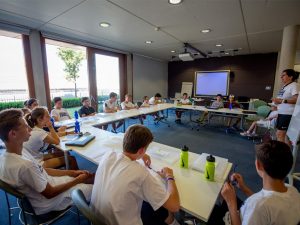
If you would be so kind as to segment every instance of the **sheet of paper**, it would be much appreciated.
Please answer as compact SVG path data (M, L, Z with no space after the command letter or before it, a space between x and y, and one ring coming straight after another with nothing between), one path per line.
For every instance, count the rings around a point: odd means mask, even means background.
M177 151L174 151L174 149L168 146L163 146L165 145L160 146L156 146L150 145L148 148L147 152L150 156L163 161L170 165L171 165L178 161L180 156Z

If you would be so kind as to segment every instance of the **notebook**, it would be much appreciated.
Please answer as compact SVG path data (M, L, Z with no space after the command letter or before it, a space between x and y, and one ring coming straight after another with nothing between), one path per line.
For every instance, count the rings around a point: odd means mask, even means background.
M65 145L68 146L76 146L83 147L93 140L94 138L95 140L95 136L91 135L84 135L82 136L78 136L71 140L66 142Z

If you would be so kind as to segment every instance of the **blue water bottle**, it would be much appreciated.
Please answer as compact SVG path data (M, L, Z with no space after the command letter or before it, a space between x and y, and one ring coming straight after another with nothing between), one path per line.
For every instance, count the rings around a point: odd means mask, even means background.
M55 126L55 122L54 118L51 117L50 120L54 129Z
M79 116L77 111L74 112L75 122L75 133L80 133L80 124L78 120Z

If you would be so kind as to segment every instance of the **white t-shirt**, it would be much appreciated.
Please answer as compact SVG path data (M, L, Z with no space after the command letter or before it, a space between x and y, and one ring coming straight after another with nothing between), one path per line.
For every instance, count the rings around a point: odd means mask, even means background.
M43 161L43 150L44 152L47 148L49 144L44 142L44 139L48 136L48 132L42 129L35 126L32 130L31 133L31 135L28 141L23 143L23 146L36 160L40 162Z
M292 82L284 87L280 90L277 96L277 98L284 99L289 99L293 96L298 94L299 92L299 87L297 83L296 82ZM277 106L278 112L280 114L288 115L292 115L295 107L295 104L282 103Z
M155 103L160 103L161 101L162 100L158 100L156 101L154 96L149 99L149 104L152 105L157 104Z
M130 159L122 153L111 152L104 155L100 161L96 174L94 186L92 194L91 204L92 208L96 214L104 216L105 223L111 225L142 225L142 221L140 215L143 201L148 202L155 211L159 208L166 202L169 197L169 194L166 189L165 185L160 178L154 177L146 167L137 162Z
M129 108L133 108L136 106L131 102L125 102L125 101L121 103L121 107L123 111L124 110L127 108L125 107Z
M240 214L242 222L242 225L297 225L300 221L300 195L298 191L292 186L287 185L288 191L284 193L275 192L262 189L260 192L254 194L247 199L244 204L240 209Z
M59 109L54 108L51 112L51 117L55 117L54 116L58 118L59 121L67 120L71 118L67 110L63 108Z
M103 109L107 108L108 109L115 109L118 105L117 106L117 101L111 103L110 100L106 100L103 104Z
M191 103L189 99L188 98L186 99L180 99L180 103L184 104L188 104Z
M72 200L71 195L72 190L76 188L80 188L84 193L87 198L90 199L92 189L92 185L84 184L79 184L60 194L55 197L48 199L41 194L45 189L47 184L48 183L54 186L68 182L74 179L74 178L68 176L56 177L49 176L41 165L39 165L37 161L32 158L30 154L24 148L22 155L17 155L19 154L4 152L0 157L0 179L7 183L23 194L25 194L28 199L33 207L37 215L47 213L51 211L58 210L62 210L66 208L72 204Z

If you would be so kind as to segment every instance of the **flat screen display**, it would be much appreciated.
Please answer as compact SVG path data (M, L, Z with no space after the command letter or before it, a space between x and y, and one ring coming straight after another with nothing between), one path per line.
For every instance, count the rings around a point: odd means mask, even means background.
M223 96L228 95L229 83L229 77L230 71L197 71L195 74L195 82L194 84L195 96L214 96L218 94L222 94Z

